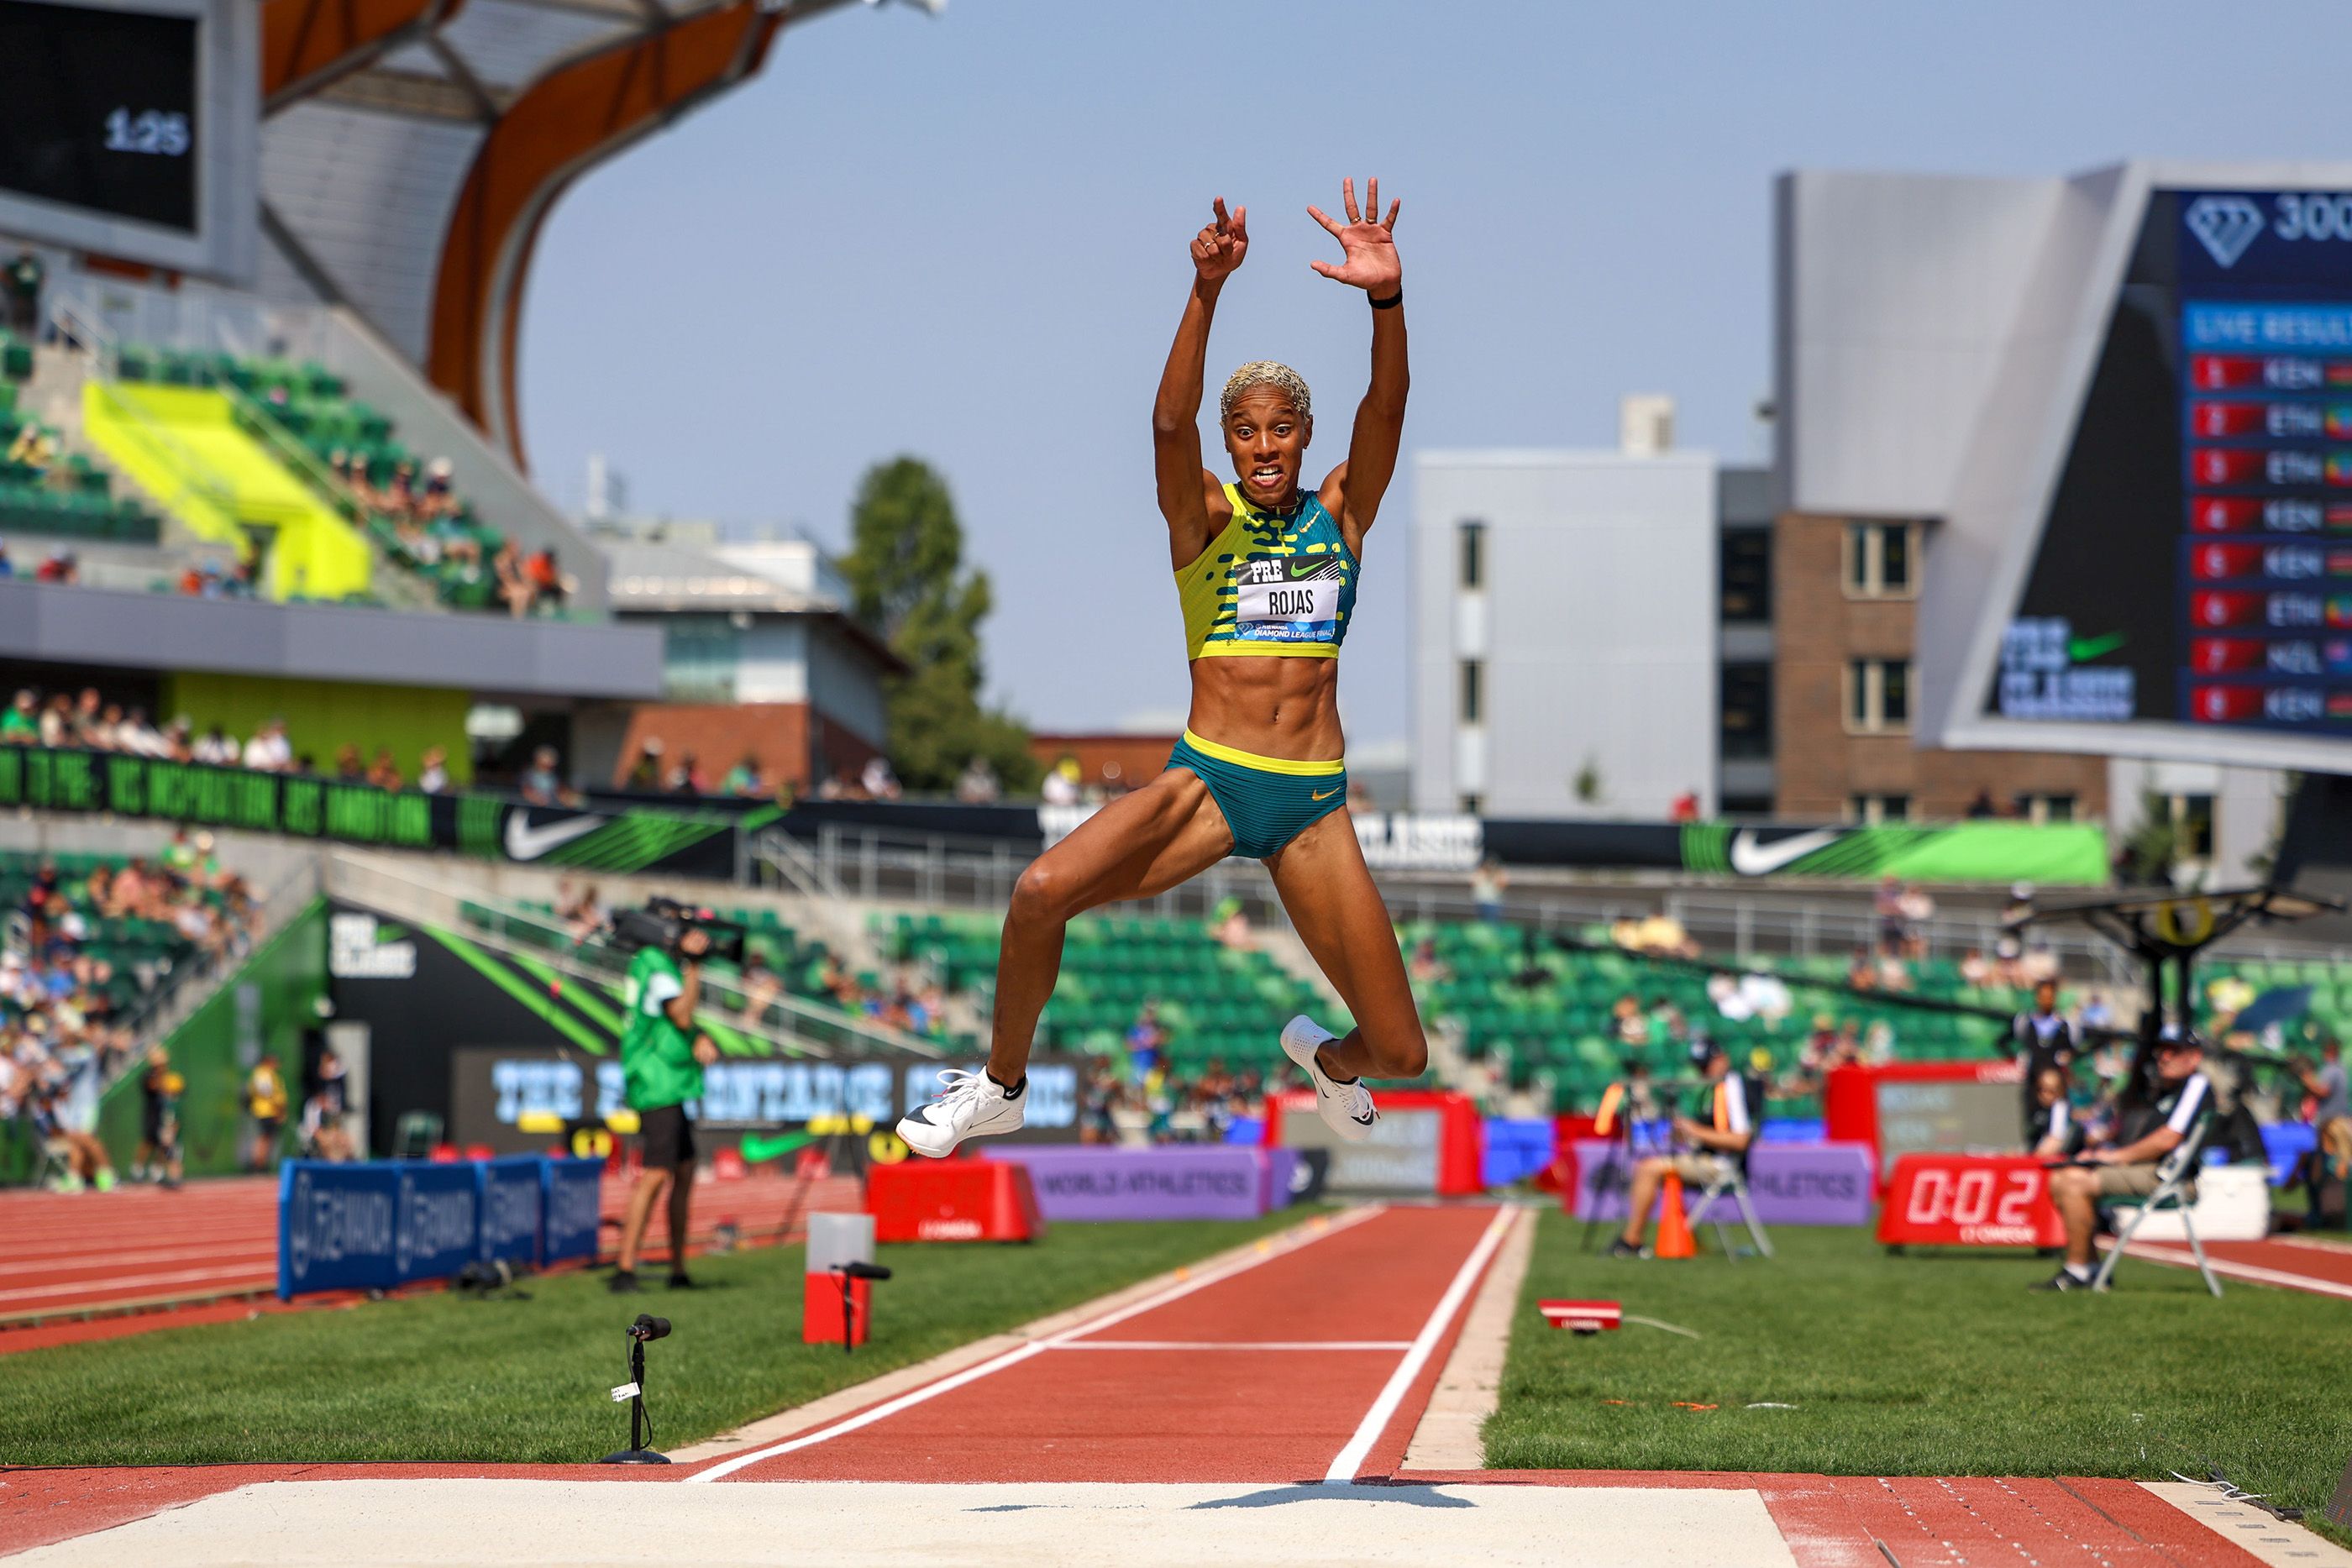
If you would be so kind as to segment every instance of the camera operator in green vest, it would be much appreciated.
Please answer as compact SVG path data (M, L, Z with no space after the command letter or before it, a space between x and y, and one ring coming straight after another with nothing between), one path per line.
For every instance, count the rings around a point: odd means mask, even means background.
M631 962L624 994L628 1016L620 1048L627 1105L639 1115L643 1170L627 1208L611 1290L621 1294L639 1290L635 1268L653 1210L667 1190L671 1255L668 1284L673 1289L692 1287L685 1264L698 1154L686 1105L703 1092L703 1067L717 1060L717 1049L709 1037L697 1032L694 1021L701 993L701 959L711 950L709 932L690 926L678 935L673 948L656 945L642 947Z

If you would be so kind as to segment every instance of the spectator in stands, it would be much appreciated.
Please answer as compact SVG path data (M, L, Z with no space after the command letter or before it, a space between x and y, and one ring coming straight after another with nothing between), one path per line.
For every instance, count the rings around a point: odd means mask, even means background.
M782 983L761 948L754 946L748 949L740 979L741 997L740 1018L745 1024L756 1027L761 1023L768 1010L782 994Z
M2347 1086L2340 1040L2331 1036L2323 1042L2320 1061L2315 1066L2306 1062L2298 1062L2296 1077L2313 1103L2308 1119L2315 1127L2352 1116L2352 1103L2347 1103Z
M1880 952L1900 954L1906 946L1907 936L1902 904L1901 886L1894 875L1884 877L1874 897L1874 910L1877 924L1878 936L1877 946Z
M2084 1152L2078 1162L2052 1171L2048 1186L2065 1228L2065 1262L2058 1275L2032 1288L2048 1291L2088 1289L2094 1274L2093 1239L2099 1199L2148 1198L2162 1181L2162 1163L2182 1144L2196 1135L2215 1107L2210 1085L2204 1072L2204 1044L2194 1033L2167 1025L2155 1043L2156 1082L2153 1092L2120 1122L2112 1143ZM2186 1197L2194 1201L2193 1183Z
M568 878L558 883L554 904L556 915L565 923L571 938L575 945L584 945L605 928L610 920L610 912L594 883L586 883L576 891L572 891Z
M1998 817L1999 810L1989 787L1980 787L1967 807L1964 813L1969 820L1983 820Z
M133 1162L132 1181L155 1181L167 1190L179 1188L184 1170L180 1137L178 1104L184 1089L184 1078L172 1068L166 1048L159 1042L149 1050L141 1086L142 1110L142 1136Z
M661 759L665 744L656 737L646 737L641 744L639 751L624 780L623 788L633 792L654 793L660 789L662 779Z
M323 1049L320 1056L318 1086L306 1102L300 1139L310 1158L345 1163L359 1157L348 1128L348 1096L347 1071L337 1052Z
M0 540L0 580L13 579L15 575L15 568L7 551L5 540Z
M226 736L221 726L215 723L193 747L193 760L200 763L219 766L237 766L240 759L240 749L233 739Z
M695 752L681 752L677 761L669 770L665 782L667 794L693 797L706 793L706 780Z
M366 778L369 784L377 789L391 791L401 791L405 786L405 780L389 747L379 747L369 767Z
M1041 788L1041 797L1045 804L1055 806L1073 806L1080 803L1082 793L1081 773L1076 758L1066 755L1046 773Z
M78 557L68 548L61 545L53 548L47 558L36 570L35 577L37 582L54 585L74 585L79 581Z
M0 744L31 746L40 743L39 701L32 688L19 688L5 713L0 713Z
M349 785L365 782L367 770L359 747L356 744L347 742L339 747L336 756L336 780Z
M1508 874L1498 860L1491 855L1481 860L1471 874L1469 881L1470 896L1478 919L1488 922L1498 922L1504 918L1504 896L1509 883Z
M58 448L56 437L38 423L27 421L18 431L5 455L5 463L31 470L37 475L46 473L57 460Z
M861 773L860 783L866 798L878 800L895 800L900 797L901 788L887 758L878 753L866 758Z
M1223 947L1231 952L1250 952L1256 946L1255 933L1238 898L1226 898L1218 907L1213 920L1211 934Z
M1139 1082L1159 1068L1169 1036L1160 1019L1160 1006L1156 998L1147 999L1125 1037L1129 1075Z
M265 1053L247 1077L245 1092L245 1108L254 1125L247 1169L265 1173L275 1167L278 1145L289 1107L288 1091L275 1053Z
M1933 897L1919 884L1913 883L1905 885L1898 898L1898 907L1904 925L1902 955L1906 958L1918 959L1926 956L1927 928L1935 915L1936 905Z
M1696 790L1686 790L1674 798L1670 807L1670 821L1677 824L1691 823L1699 821L1701 809L1699 797Z
M523 559L516 543L510 538L502 542L492 561L492 569L499 599L516 618L527 616L532 608L536 591L524 568Z
M28 248L19 252L0 277L0 286L5 286L8 308L7 328L15 335L31 343L40 337L40 296L45 279L45 267L39 256Z
M426 465L424 487L418 499L417 511L424 521L430 522L454 517L458 509L453 488L453 464L446 456L436 456Z
M995 770L986 758L976 755L970 759L958 780L955 792L958 801L967 804L990 804L997 800L1000 793L1000 783Z
M46 1150L63 1161L67 1170L58 1182L58 1191L79 1192L87 1186L100 1192L111 1190L117 1181L107 1150L89 1130L71 1124L68 1105L75 1073L52 1059L26 1103L35 1134Z
M446 768L446 751L443 747L436 746L426 748L420 758L420 769L415 787L421 791L429 794L446 793L451 787L451 779Z
M133 706L125 712L117 731L117 747L127 754L154 758L167 755L168 748L163 735L152 726L144 707Z
M294 758L286 722L281 716L268 719L244 748L243 765L249 769L283 773L291 771Z
M53 693L41 712L38 729L40 745L49 747L64 747L72 745L72 712L70 699L62 692Z
M757 799L767 794L764 779L757 757L747 753L724 777L721 783L721 792L731 797Z
M531 591L531 607L560 610L568 597L576 588L576 581L562 570L556 554L551 549L542 548L527 558L522 566L522 574Z
M563 791L562 780L558 771L559 757L554 747L542 745L535 748L530 768L520 777L520 789L524 800L531 805L552 806L559 804Z

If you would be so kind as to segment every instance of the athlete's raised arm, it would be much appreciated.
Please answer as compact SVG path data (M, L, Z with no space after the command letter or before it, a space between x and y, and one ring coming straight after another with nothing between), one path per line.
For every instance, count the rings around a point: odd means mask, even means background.
M1172 562L1179 568L1196 559L1231 514L1223 503L1222 487L1203 466L1197 420L1203 394L1206 346L1217 298L1225 279L1244 262L1248 246L1245 207L1237 207L1229 214L1222 196L1213 202L1214 221L1201 230L1190 246L1195 275L1155 400L1153 431L1158 502L1169 527Z
M1409 384L1407 338L1402 308L1402 271L1392 235L1402 202L1392 202L1384 220L1380 216L1378 179L1369 181L1364 207L1360 211L1351 177L1343 182L1344 227L1312 205L1308 214L1343 245L1344 258L1338 267L1318 259L1309 264L1324 277L1365 290L1373 307L1370 381L1354 422L1347 461L1326 480L1321 499L1340 523L1352 549L1360 549L1363 534L1370 527L1397 465Z

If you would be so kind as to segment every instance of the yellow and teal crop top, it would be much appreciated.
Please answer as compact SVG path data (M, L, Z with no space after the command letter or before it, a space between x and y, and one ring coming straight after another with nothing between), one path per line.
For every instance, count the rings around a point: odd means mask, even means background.
M1234 483L1223 486L1234 513L1228 524L1193 561L1175 571L1183 616L1189 659L1220 655L1337 657L1354 608L1359 563L1343 538L1339 523L1313 493L1306 493L1286 514L1265 510L1249 503Z

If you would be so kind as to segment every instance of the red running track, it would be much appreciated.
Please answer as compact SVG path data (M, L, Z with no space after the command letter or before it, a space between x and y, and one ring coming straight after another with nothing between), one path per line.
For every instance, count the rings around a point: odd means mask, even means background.
M965 1481L1316 1481L1381 1474L1395 1468L1455 1335L1470 1292L1500 1237L1504 1212L1491 1207L1388 1207L1196 1286L1188 1285L953 1376L828 1428L730 1459L701 1473L710 1479Z
M128 1184L110 1193L56 1194L31 1190L0 1193L0 1354L77 1338L102 1337L215 1318L243 1310L204 1305L274 1291L277 1278L277 1178L256 1176L195 1181L176 1191ZM724 1181L706 1175L698 1186L695 1209L698 1244L720 1222L734 1222L747 1245L769 1242L793 1205L794 1184L779 1172ZM860 1199L854 1181L833 1177L809 1186L802 1212L854 1209ZM29 1326L29 1321L167 1306L186 1310L101 1321ZM630 1182L609 1176L603 1184L602 1208L607 1221L616 1221L625 1206ZM648 1255L658 1262L668 1256L666 1209L656 1209L648 1239Z

